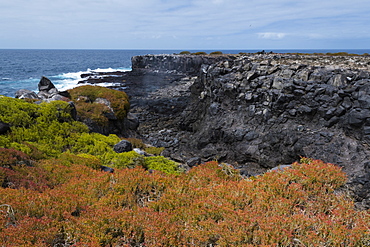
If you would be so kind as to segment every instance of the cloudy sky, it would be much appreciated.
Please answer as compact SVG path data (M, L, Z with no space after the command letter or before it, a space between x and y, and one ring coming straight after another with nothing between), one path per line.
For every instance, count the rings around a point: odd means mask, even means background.
M109 49L263 49L363 49L370 48L370 1L363 0L225 0L0 0L0 48L6 48Z

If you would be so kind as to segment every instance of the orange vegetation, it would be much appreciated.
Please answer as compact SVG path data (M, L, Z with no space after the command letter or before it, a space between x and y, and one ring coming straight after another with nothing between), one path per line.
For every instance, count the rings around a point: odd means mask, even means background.
M191 169L188 173L176 174L167 174L157 171L150 173L141 167L118 169L113 174L101 172L84 165L81 159L74 164L72 155L68 164L55 159L37 161L33 166L18 164L16 169L7 167L0 168L0 177L13 185L0 188L0 246L247 246L367 246L370 242L370 219L368 211L356 211L350 198L338 190L346 182L346 177L339 167L316 160L301 164L295 163L292 167L281 172L274 171L249 179L244 179L234 170L226 165L210 162ZM19 161L21 154L13 152L15 160ZM21 173L24 180L19 179L16 173Z

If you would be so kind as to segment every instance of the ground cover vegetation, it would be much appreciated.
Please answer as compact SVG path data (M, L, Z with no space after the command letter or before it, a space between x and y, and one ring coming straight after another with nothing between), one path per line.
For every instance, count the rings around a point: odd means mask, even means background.
M350 197L341 190L347 178L338 166L305 158L282 171L273 171L251 178L241 177L239 172L228 165L211 162L197 166L186 172L179 170L177 164L161 156L145 156L132 152L116 154L112 146L122 139L114 135L107 136L89 132L86 126L72 118L70 104L60 101L37 104L29 103L19 99L0 97L0 121L11 124L11 131L0 136L0 246L217 246L368 246L370 242L370 216L368 211L356 211ZM134 146L143 149L147 147L140 140L130 139ZM102 165L115 167L114 174L99 170ZM146 150L158 154L159 150L152 147Z

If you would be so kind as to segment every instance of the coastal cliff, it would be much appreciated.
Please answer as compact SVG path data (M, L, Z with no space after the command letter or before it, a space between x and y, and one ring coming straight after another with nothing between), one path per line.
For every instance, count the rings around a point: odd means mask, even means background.
M133 57L133 68L144 68L161 73L175 69L191 67L190 76L198 69L198 77L184 77L154 90L146 100L146 106L142 105L140 109L133 107L132 111L139 116L141 124L139 129L144 139L154 145L166 146L166 155L178 161L192 165L194 161L216 160L231 163L246 175L254 175L278 165L290 164L302 157L307 157L324 160L341 166L348 176L350 186L359 204L366 208L370 205L368 192L370 187L370 148L370 96L369 57L299 56L295 55L266 54L254 55L218 57L218 62L201 64L193 62L207 60L211 56L205 56L201 59L197 56L188 56L178 65L178 55ZM144 61L150 61L149 66L144 66ZM186 68L180 72L186 74ZM186 66L183 61L189 62Z
M198 74L167 70L165 65L159 71L155 66L118 74L91 75L91 83L114 79L127 93L98 86L85 85L71 90L59 92L48 79L43 77L39 84L39 93L23 89L17 92L17 98L0 97L0 193L4 199L0 208L0 240L3 245L20 246L103 246L186 246L190 244L197 246L257 246L265 244L284 246L369 246L370 234L368 229L370 218L369 210L369 114L370 110L368 57L354 58L356 68L349 63L350 57L298 56L275 54L218 56L218 60L208 64L197 64ZM162 63L163 56L154 58L153 65ZM189 56L185 61L199 58Z

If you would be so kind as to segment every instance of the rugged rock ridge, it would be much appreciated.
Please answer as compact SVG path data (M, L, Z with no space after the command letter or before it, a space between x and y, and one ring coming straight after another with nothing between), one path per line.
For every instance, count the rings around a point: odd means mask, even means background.
M206 64L208 65L224 60L233 59L236 57L233 55L226 55L218 56L220 55L210 56L205 56L183 55L146 55L142 56L136 56L132 57L132 71L134 72L146 70L171 72L178 73L183 73L187 75L197 75L201 66Z
M369 57L294 56L290 55L269 54L265 55L241 56L201 66L198 77L189 90L191 95L186 107L172 124L161 125L159 121L155 124L164 128L145 135L147 140L168 146L168 155L178 160L186 161L193 157L199 157L203 160L215 159L231 163L247 174L253 175L255 169L259 170L268 169L280 164L288 164L297 160L302 156L319 159L340 165L348 175L351 190L355 192L358 202L365 208L369 206L370 172L370 100L370 80L369 71L357 69L350 66L349 59L355 60L354 66L365 68L369 65ZM163 57L151 57L160 60L151 64L164 64ZM178 65L171 65L171 69ZM167 62L172 58L166 58Z

